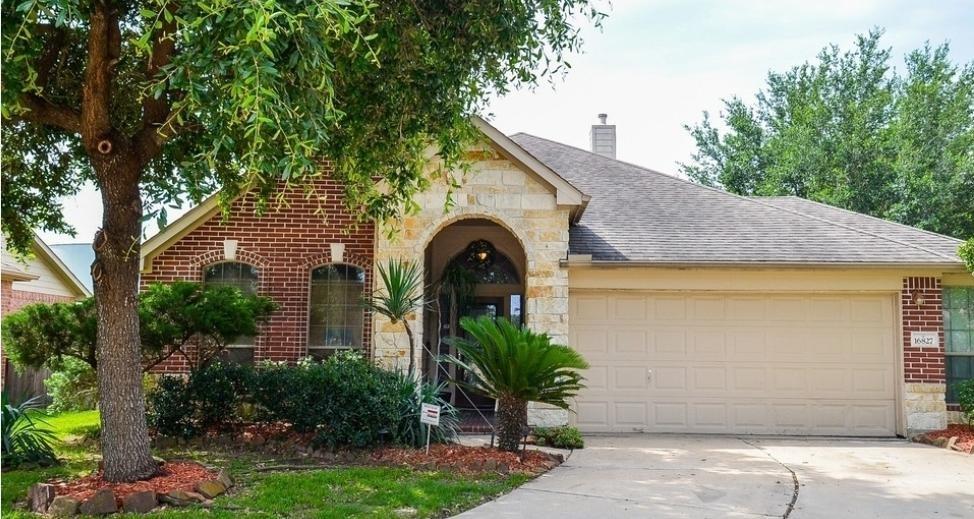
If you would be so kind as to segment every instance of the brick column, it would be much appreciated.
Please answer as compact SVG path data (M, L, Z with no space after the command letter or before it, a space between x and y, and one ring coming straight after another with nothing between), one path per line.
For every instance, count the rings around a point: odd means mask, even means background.
M947 420L945 397L945 344L941 279L932 277L910 277L903 280L900 300L904 365L904 413L908 436L921 431L946 428ZM927 346L913 345L914 334L919 332L937 334L935 344Z

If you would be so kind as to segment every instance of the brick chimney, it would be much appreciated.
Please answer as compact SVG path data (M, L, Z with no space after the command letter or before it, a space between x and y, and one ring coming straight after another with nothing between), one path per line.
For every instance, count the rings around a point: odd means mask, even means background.
M591 126L590 139L591 137L591 151L604 156L615 159L616 157L616 126L607 124L607 114L603 113L597 115L601 123Z

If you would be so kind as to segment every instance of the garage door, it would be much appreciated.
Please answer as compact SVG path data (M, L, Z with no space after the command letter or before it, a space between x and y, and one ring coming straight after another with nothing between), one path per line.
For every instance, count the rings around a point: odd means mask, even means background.
M656 293L644 292L572 292L570 299L571 344L582 352L592 367L586 372L587 388L577 397L577 425L585 432L673 432L890 436L895 434L895 374L893 300L889 295Z

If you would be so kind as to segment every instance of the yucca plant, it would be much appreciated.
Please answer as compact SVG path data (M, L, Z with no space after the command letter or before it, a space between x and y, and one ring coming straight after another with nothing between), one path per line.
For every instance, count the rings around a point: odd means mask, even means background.
M469 380L454 382L485 394L497 400L497 435L500 449L516 452L527 423L527 406L530 401L551 405L569 410L569 400L583 388L583 378L579 371L589 366L580 354L568 346L553 344L547 334L534 332L524 326L517 326L504 319L495 320L485 316L477 319L466 317L459 322L470 338L452 338L451 343L457 347L458 356L447 356L447 361L455 364L469 374Z
M43 416L41 398L35 397L27 400L18 405L10 405L5 393L2 397L2 461L5 466L14 466L27 462L46 464L54 463L56 458L52 445L56 439L53 432L45 427L47 423L40 417Z
M407 319L409 315L422 309L426 304L423 284L422 271L418 265L401 259L391 259L384 265L380 264L378 268L382 286L379 290L369 296L365 305L375 312L388 318L394 324L402 322L406 333L409 345L409 354L408 375L414 378L415 358L415 338Z

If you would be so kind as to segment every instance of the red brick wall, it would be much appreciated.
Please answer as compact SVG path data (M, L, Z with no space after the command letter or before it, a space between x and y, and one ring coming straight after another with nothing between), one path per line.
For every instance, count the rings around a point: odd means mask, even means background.
M285 194L286 205L277 210L274 201L263 216L256 216L253 196L244 196L232 204L229 218L225 221L218 214L182 238L152 260L151 272L142 274L142 284L180 280L201 281L204 266L224 261L224 239L238 240L236 260L247 263L259 268L258 292L274 300L281 307L264 327L256 340L255 360L293 361L307 355L306 346L310 273L313 268L331 262L330 243L345 243L344 262L365 269L367 287L371 287L374 238L373 224L354 224L354 217L345 209L341 187L329 179L315 182L316 193L327 195L324 202L307 199L302 193L292 190ZM164 371L183 371L188 367L184 358L174 358L159 367ZM363 338L368 351L371 334L371 319L366 316Z
M904 378L906 383L945 383L945 361L944 356L945 346L942 293L941 283L940 279L931 277L904 277L901 295L901 316L903 332L904 364ZM911 335L914 331L937 332L939 336L938 347L920 348L911 346ZM924 304L916 304L921 299Z

